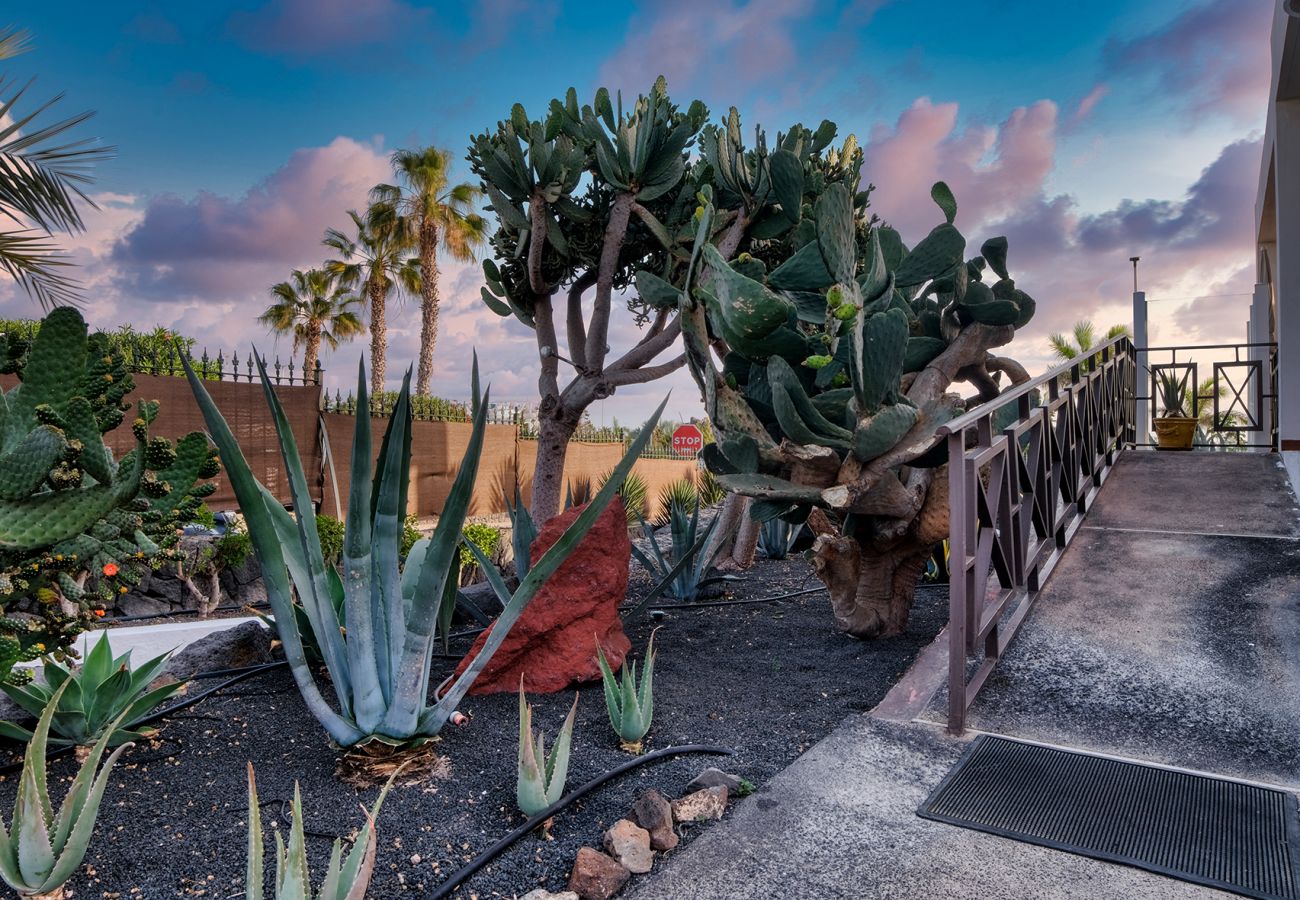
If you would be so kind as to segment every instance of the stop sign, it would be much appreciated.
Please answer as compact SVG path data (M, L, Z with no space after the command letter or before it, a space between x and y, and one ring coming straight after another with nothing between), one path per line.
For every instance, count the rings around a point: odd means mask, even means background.
M701 451L703 443L703 437L701 431L695 424L681 424L675 429L672 435L672 450L680 453L697 453Z

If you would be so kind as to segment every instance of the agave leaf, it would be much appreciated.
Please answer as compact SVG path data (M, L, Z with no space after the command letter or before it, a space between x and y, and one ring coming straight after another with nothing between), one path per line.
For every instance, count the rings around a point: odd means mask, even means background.
M340 887L348 886L348 891L339 900L363 900L371 879L374 867L378 840L376 822L383 804L392 786L405 766L395 770L381 790L374 804L366 815L367 823L362 829L340 871Z
M668 400L667 396L650 417L638 436L592 500L560 537L532 566L490 631L486 642L475 658L430 711L428 726L442 727L474 681L493 656L526 606L541 586L569 556L606 508L649 441Z
M248 525L249 536L262 571L268 597L277 621L282 624L279 634L287 660L306 705L335 741L344 746L353 745L365 735L352 723L329 707L315 683L307 663L300 636L293 624L295 616L287 569L280 543L259 486L224 418L183 353L181 359L186 375L211 437L219 450L228 481L235 493ZM369 421L364 415L358 421Z
M571 750L572 738L576 718L579 696L575 691L574 701L557 737L555 745L547 759L546 784L546 795L547 805L554 803L560 798L566 782Z
M375 658L384 700L391 710L397 678L396 657L406 638L406 617L401 592L398 554L409 480L410 444L410 369L405 374L397 402L382 440L372 496L372 538L373 568L371 591ZM388 731L386 725L380 725L385 733L401 735L404 731Z

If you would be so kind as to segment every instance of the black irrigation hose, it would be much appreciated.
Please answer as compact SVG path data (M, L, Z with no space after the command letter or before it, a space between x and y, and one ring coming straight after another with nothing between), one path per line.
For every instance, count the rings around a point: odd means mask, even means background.
M643 765L670 757L690 753L700 753L731 756L735 754L735 750L717 745L690 744L676 747L670 747L633 759L614 768L583 785L534 816L489 847L464 866L455 872L429 895L429 900L439 900L448 896L461 884L490 862L521 837L539 826L574 802L613 779Z
M272 663L249 667L239 670L225 670L240 672L215 686L161 710L132 722L123 727L134 728L151 724L182 710L193 706L215 693L244 680L272 669L287 665L286 660ZM65 746L46 754L46 761L52 761L67 755L73 751L74 746ZM0 777L21 770L24 763L20 761L0 766Z
M110 626L125 622L134 622L158 619L168 619L183 616L193 616L204 619L198 610L175 610L163 613L149 613L121 616L114 616L103 621L103 625ZM262 603L258 604L242 604L235 606L218 606L208 614L209 618L212 612L228 612L248 610L270 609L270 603Z

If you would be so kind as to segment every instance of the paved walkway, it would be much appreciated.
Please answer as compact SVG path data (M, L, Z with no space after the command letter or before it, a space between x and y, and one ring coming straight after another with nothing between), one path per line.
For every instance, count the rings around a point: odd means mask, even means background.
M1123 456L1015 642L973 706L969 723L976 729L1300 789L1300 510L1275 455L1129 452ZM717 898L1197 898L1229 895L1133 869L920 819L914 811L957 759L966 743L944 733L943 654L931 653L884 704L893 719L855 716L838 729L631 891L634 900Z

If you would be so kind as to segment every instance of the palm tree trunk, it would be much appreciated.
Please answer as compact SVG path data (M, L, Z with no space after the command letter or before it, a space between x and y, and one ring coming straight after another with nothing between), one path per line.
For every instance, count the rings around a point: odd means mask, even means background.
M320 324L313 324L308 327L308 332L305 344L303 367L303 376L305 380L310 380L314 372L318 357L322 330Z
M383 392L386 378L386 324L385 315L386 293L383 282L373 275L367 282L370 304L371 358L371 388L372 396L377 397Z
M436 254L438 235L437 223L426 219L421 226L419 255L420 253L422 305L421 339L418 364L416 393L420 395L428 395L431 378L433 354L437 338L438 308L438 271Z

